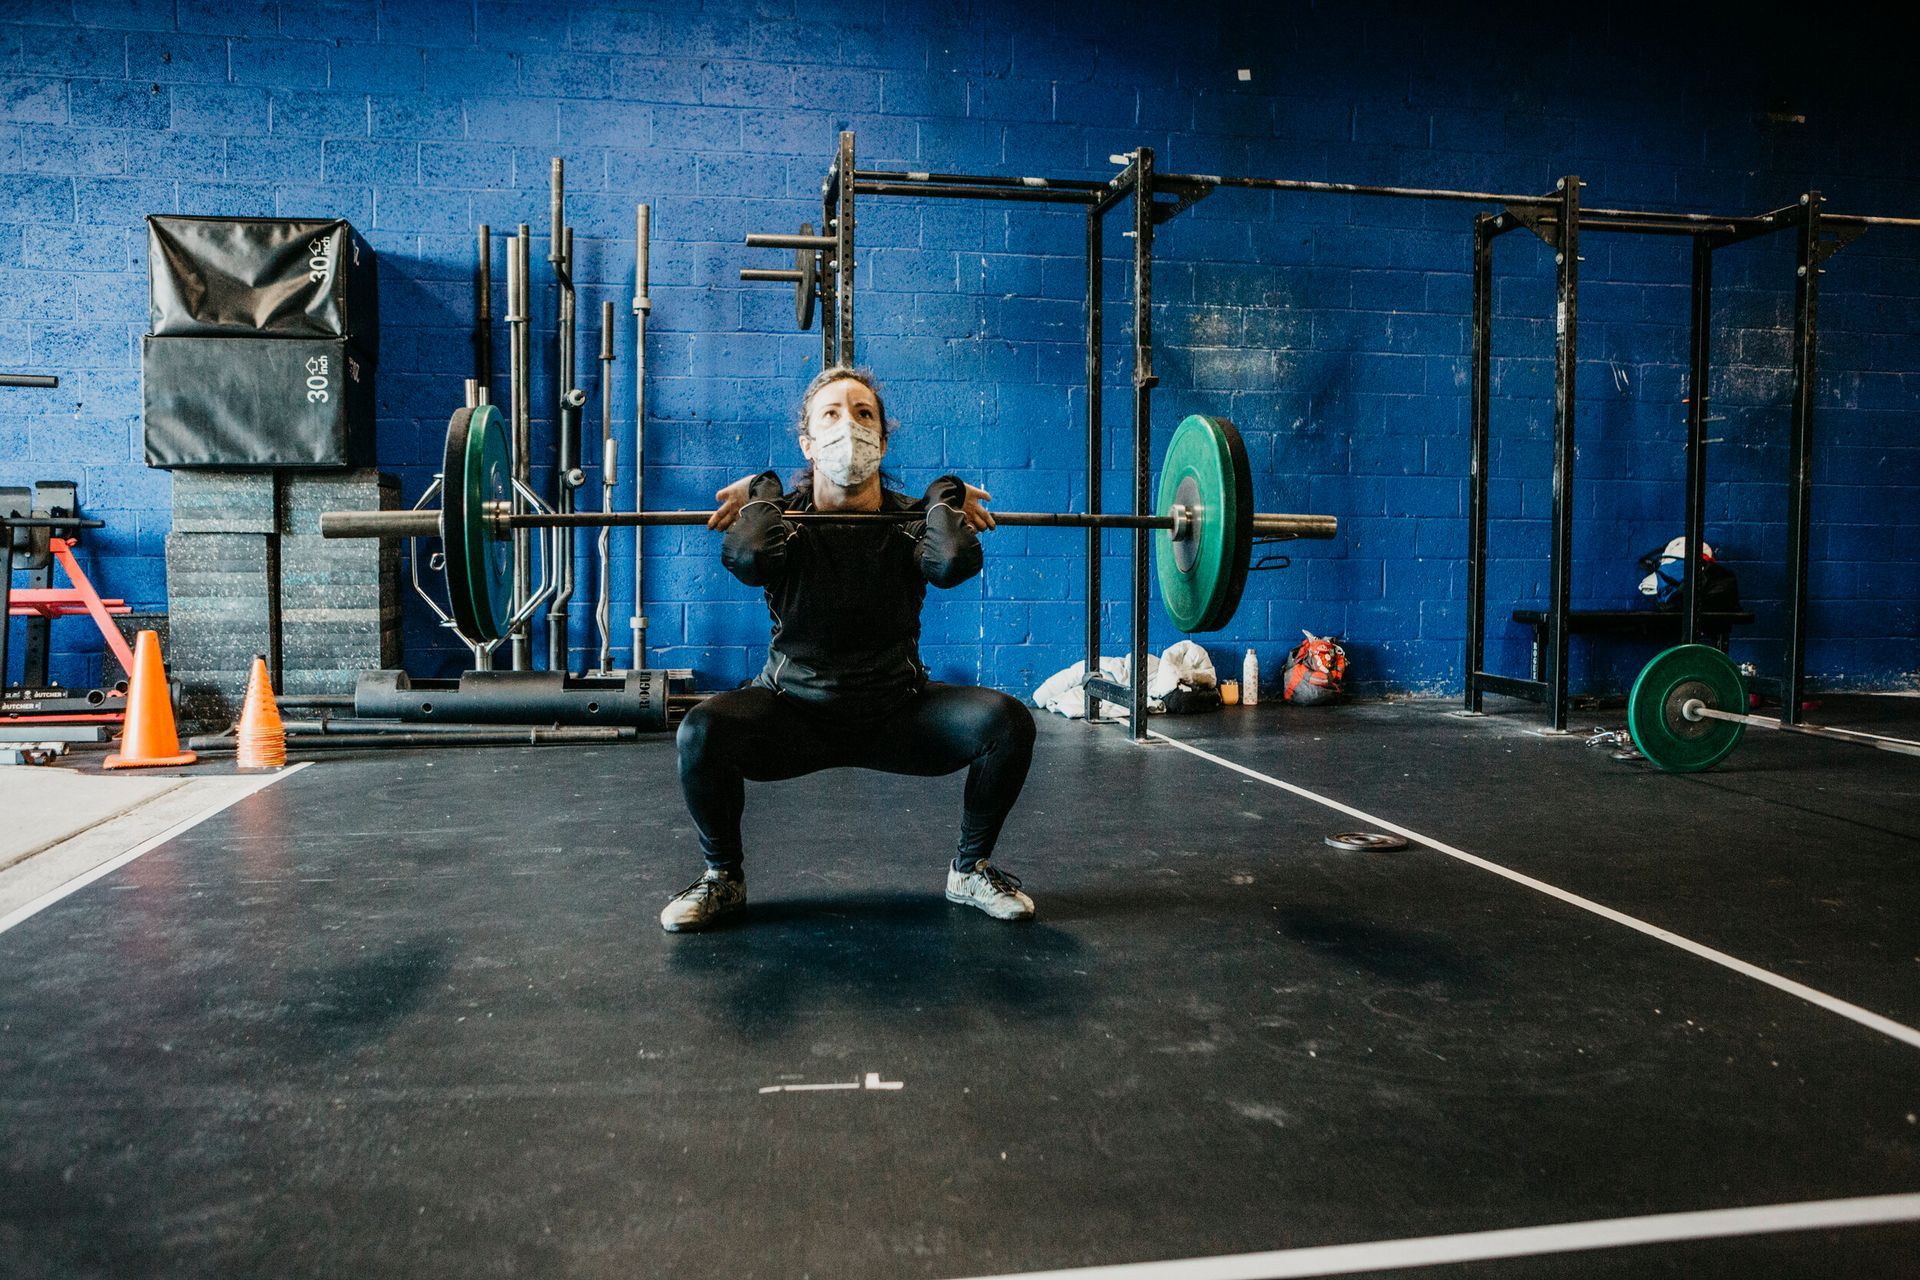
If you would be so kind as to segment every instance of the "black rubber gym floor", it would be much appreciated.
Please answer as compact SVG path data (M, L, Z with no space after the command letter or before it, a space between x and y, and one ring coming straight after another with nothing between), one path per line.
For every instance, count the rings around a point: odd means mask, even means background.
M1322 842L1363 822L1185 751L1043 716L1035 771L998 858L1035 893L1041 919L1011 927L943 901L940 886L961 784L846 772L749 790L749 913L711 935L662 935L656 911L699 867L666 740L626 748L439 751L329 759L296 773L0 935L0 1275L37 1276L966 1277L1920 1192L1920 1046L1655 936L1429 847L1351 854ZM1660 776L1572 740L1536 734L1537 710L1472 720L1417 703L1155 720L1155 729L1901 1024L1920 1025L1920 761L1754 732L1716 772ZM1913 1276L1920 1221L1365 1271L1424 1276ZM1821 719L1913 735L1920 702L1829 700ZM1183 1275L1321 1274L1276 1263Z

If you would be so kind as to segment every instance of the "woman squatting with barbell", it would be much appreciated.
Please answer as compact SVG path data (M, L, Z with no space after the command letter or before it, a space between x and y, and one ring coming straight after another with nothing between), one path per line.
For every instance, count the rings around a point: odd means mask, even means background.
M808 466L789 493L771 470L720 489L709 527L724 530L722 562L742 583L763 588L773 624L767 665L748 685L701 701L679 726L677 741L682 788L708 865L703 876L667 902L660 921L669 932L704 929L745 907L741 824L746 782L789 780L839 766L918 776L939 776L967 768L957 852L947 871L946 897L1002 920L1031 919L1036 907L1017 879L989 861L1029 770L1035 733L1033 717L1021 702L996 690L931 681L919 658L920 613L928 585L951 589L980 572L983 558L976 531L995 527L984 491L944 475L917 501L886 487L880 469L889 431L880 389L867 371L833 366L814 377L802 400L798 436ZM890 524L801 524L784 517L804 511L924 511L924 520Z

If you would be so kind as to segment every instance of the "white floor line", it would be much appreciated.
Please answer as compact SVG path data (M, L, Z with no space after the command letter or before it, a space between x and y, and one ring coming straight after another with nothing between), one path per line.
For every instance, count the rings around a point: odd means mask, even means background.
M1499 876L1666 943L1911 1046L1920 1048L1920 1029L1908 1026L1764 969L1660 927L1467 852L1436 839L1299 786L1242 765L1154 730L1150 736L1228 769L1360 820L1369 826L1394 833L1453 858Z
M307 767L311 762L300 762L278 772L247 780L248 785L225 792L215 803L159 832L122 853L65 882L0 918L1 934L64 898L122 867L245 799Z
M1920 1194L1895 1194L1565 1223L1396 1240L1298 1248L1259 1253L1076 1268L971 1278L975 1280L1280 1280L1665 1243L1920 1221Z

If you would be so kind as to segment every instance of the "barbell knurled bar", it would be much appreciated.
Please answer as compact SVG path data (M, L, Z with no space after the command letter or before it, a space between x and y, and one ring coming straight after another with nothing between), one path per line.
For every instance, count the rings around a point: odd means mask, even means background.
M1682 704L1682 713L1690 720L1709 719L1814 736L1866 746L1901 754L1920 756L1920 742L1836 727L1805 724L1792 724L1776 718L1747 713L1731 713L1710 707L1698 699L1689 699Z
M643 527L705 525L714 513L711 509L662 510L635 512L514 513L491 505L476 519L498 536L520 528ZM996 524L1011 526L1165 530L1177 541L1192 535L1181 532L1195 523L1193 508L1177 505L1164 515L1107 513L993 512ZM436 537L441 535L441 511L425 509L417 511L342 511L323 513L321 531L328 538L377 538ZM1337 516L1284 513L1256 513L1252 518L1252 533L1262 539L1329 539L1338 535ZM828 524L911 523L925 519L925 511L802 511L781 513L788 522Z
M1194 414L1177 427L1163 463L1157 514L1018 512L993 512L996 525L1154 530L1161 599L1171 619L1184 631L1216 630L1231 619L1244 589L1254 539L1333 538L1339 526L1334 516L1253 512L1247 454L1231 421ZM440 510L328 512L321 515L321 534L334 538L439 536L442 543L451 614L462 637L478 645L501 638L509 622L511 534L517 529L705 525L714 512L702 510L619 512L512 512L503 421L493 405L456 410L447 430ZM902 523L925 519L924 512L786 512L783 518L802 523Z

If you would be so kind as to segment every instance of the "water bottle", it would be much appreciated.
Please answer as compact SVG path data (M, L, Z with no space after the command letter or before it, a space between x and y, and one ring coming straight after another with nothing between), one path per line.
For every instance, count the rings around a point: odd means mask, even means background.
M1241 685L1241 703L1246 706L1257 706L1259 699L1258 687L1259 675L1259 665L1255 650L1250 647L1246 651L1243 663L1243 671Z

